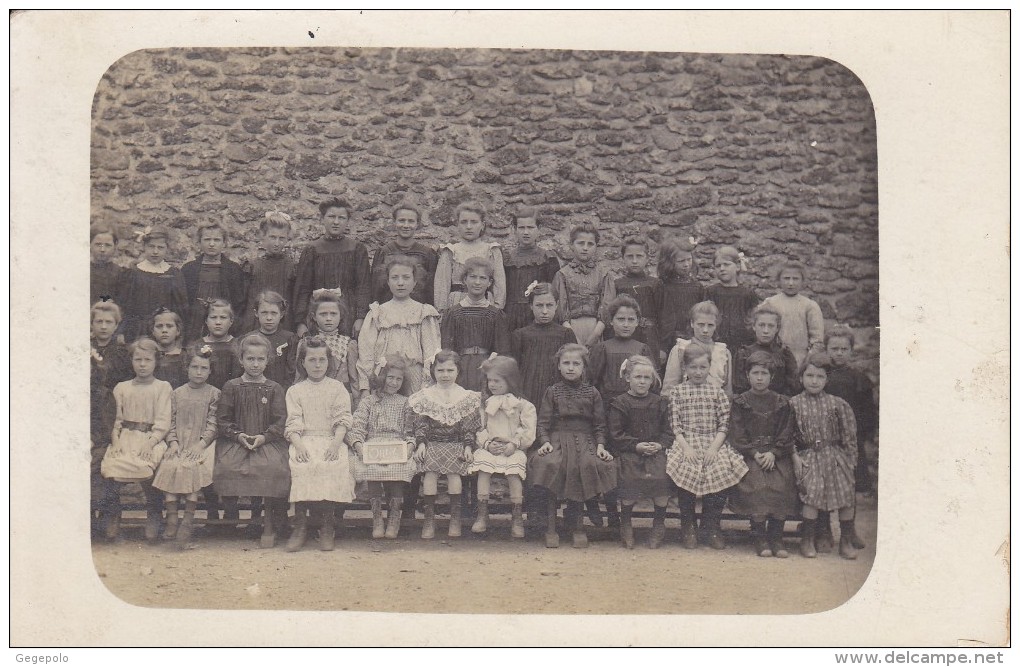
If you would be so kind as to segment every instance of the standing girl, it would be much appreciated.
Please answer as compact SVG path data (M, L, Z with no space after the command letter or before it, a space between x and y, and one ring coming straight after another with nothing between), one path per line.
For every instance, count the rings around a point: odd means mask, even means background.
M291 553L300 550L306 540L308 511L317 512L321 519L319 541L321 550L330 552L334 548L337 505L351 502L354 498L354 479L350 466L349 451L344 439L351 424L351 406L349 394L341 383L328 375L333 360L331 351L324 341L317 337L306 337L298 344L296 362L299 381L286 392L287 417L284 434L290 445L290 501L295 503L295 527L286 547Z
M658 321L662 300L662 283L660 279L648 275L646 271L652 245L645 236L632 236L625 238L621 246L621 252L626 272L622 277L616 278L612 284L613 294L630 296L638 303L641 314L638 325L633 336L635 340L647 344L652 353L650 358L659 368L665 361L665 351L660 351L661 337L659 333Z
M538 415L537 441L543 443L529 463L528 475L536 486L542 487L550 493L545 541L547 548L559 547L559 537L556 531L556 516L561 499L567 500L574 548L585 548L589 544L583 528L581 506L585 501L616 488L617 477L612 455L606 449L606 423L603 401L597 389L583 378L588 355L585 347L576 343L563 345L556 356L562 379L545 392Z
M296 364L295 360L298 337L292 332L283 328L281 323L287 318L288 304L281 294L270 290L266 290L257 294L253 302L253 308L258 326L254 333L259 333L267 339L272 347L269 362L265 371L265 376L281 385L286 391L295 381Z
M414 414L414 429L417 446L414 456L423 475L424 522L421 537L428 540L434 537L435 502L438 491L438 477L445 474L450 504L450 520L448 533L450 537L459 537L461 533L461 477L468 472L477 433L480 427L480 396L478 392L467 390L457 384L459 354L450 350L440 350L431 371L436 384L425 388L411 396L409 404Z
M284 437L286 416L285 393L281 386L263 376L271 349L268 339L260 334L249 334L240 341L238 352L244 372L242 377L227 381L222 390L217 416L219 438L217 442L213 481L216 491L223 498L226 515L236 518L238 496L263 496L266 509L261 545L264 549L275 546L277 527L285 522L290 483L287 446Z
M371 393L363 398L353 416L353 423L347 434L347 442L357 454L352 456L355 480L367 484L373 516L373 538L397 539L400 529L403 500L406 496L408 485L418 470L412 458L414 437L413 416L408 403L408 364L401 358L392 356L380 360L379 371L371 376ZM408 461L388 464L364 463L364 443L374 441L388 441L402 440L410 444ZM384 529L382 514L382 500L385 493L389 500L387 522Z
M175 390L189 381L189 361L183 349L183 322L178 314L161 307L153 314L150 329L151 335L160 350L160 357L155 374L155 378L168 381Z
M747 376L751 389L733 398L729 442L744 458L749 470L733 490L730 499L732 511L750 516L752 538L756 553L763 557L787 558L789 554L783 545L782 538L786 518L796 514L798 507L797 489L792 456L799 442L796 420L788 398L769 389L774 361L769 353L758 351L749 356Z
M112 391L116 404L116 413L110 445L101 461L101 474L107 481L105 498L103 504L106 516L106 537L112 540L117 538L120 524L120 490L123 483L140 482L146 499L146 514L145 537L151 541L157 539L162 516L161 495L152 485L152 477L167 447L164 440L171 426L171 399L172 389L168 383L153 377L159 353L155 343L150 338L140 338L129 346L134 378L116 385Z
M698 495L703 496L702 531L709 546L715 549L726 549L721 532L720 518L726 502L726 491L740 481L748 469L741 456L725 442L729 425L730 401L722 389L708 382L712 351L699 345L691 345L686 348L683 359L688 379L670 391L669 397L671 420L675 441L667 456L667 473L679 489L682 545L689 549L698 548L695 524L695 504Z
M256 309L259 295L265 291L273 291L283 296L287 300L292 300L296 268L296 263L285 249L293 233L293 225L291 216L278 210L266 213L260 224L261 243L264 254L245 265L245 270L249 275L245 301L247 312L241 327L241 331L249 331L259 326ZM294 331L293 313L285 312L279 326L283 330Z
M167 512L164 539L175 539L178 549L188 548L199 491L212 484L216 433L216 416L220 390L206 383L211 371L211 350L204 346L200 347L192 346L186 352L188 383L174 390L172 397L173 414L171 427L166 439L168 448L154 478L153 486L165 493L165 503ZM183 500L184 515L178 526L178 507Z
M187 290L191 316L188 321L186 332L188 339L196 338L201 334L203 325L202 310L200 302L215 298L222 298L230 304L235 314L244 313L246 290L246 277L240 265L226 257L224 253L228 237L225 229L220 224L213 222L199 224L196 233L199 249L199 256L190 262L185 263L181 269ZM237 327L233 326L232 332L237 333Z
M564 344L577 342L573 332L555 321L557 306L555 294L550 283L531 283L524 292L530 300L533 323L511 333L511 354L518 362L522 377L522 396L534 405L540 403L546 389L559 379L555 354Z
M662 282L662 299L658 320L662 350L670 350L677 338L691 338L686 319L691 308L696 304L705 300L705 289L696 281L697 269L693 254L697 246L696 238L685 239L672 238L662 243L659 250L658 275Z
M342 298L335 290L321 289L313 291L308 309L307 329L310 334L320 336L332 352L335 364L330 371L330 376L344 384L355 402L359 395L357 378L358 346L355 339L343 332L350 330L350 313Z
M795 454L794 464L797 475L804 520L802 524L801 554L810 559L817 555L814 542L819 511L837 511L840 522L839 554L846 559L856 559L857 552L851 540L854 533L855 473L857 454L857 432L854 414L847 401L824 392L829 373L832 369L832 361L827 353L810 353L806 359L800 375L805 390L790 400L795 413L804 449Z
M122 307L124 318L121 331L126 342L131 342L141 334L147 319L157 308L164 307L186 318L188 311L188 296L181 271L164 260L169 249L170 233L164 226L145 227L138 235L143 245L141 261L124 273L118 286L115 302Z
M506 278L499 243L483 241L481 237L485 230L485 212L481 205L474 202L464 202L455 209L456 227L461 240L441 247L434 282L435 307L442 313L461 302L467 293L465 279L466 267L465 263L470 257L489 261L492 268L490 292L482 296L488 296L491 303L497 310L502 310L506 300Z
M492 474L504 474L508 480L512 510L511 535L515 538L524 538L523 509L523 481L526 477L527 457L525 452L535 440L537 417L535 406L521 397L520 375L516 361L509 357L495 355L480 365L486 379L484 406L481 412L481 426L476 439L478 448L474 453L469 473L478 473L478 513L471 532L482 533L487 531L490 484Z
M800 389L796 359L790 349L785 346L778 334L782 321L781 315L767 303L761 303L752 313L752 328L756 338L755 343L744 347L739 351L734 363L733 388L734 393L743 393L750 388L747 378L747 360L755 351L764 351L773 357L773 373L769 389L788 396L796 394Z
M238 357L235 338L230 332L235 316L232 306L225 299L213 299L205 303L206 311L205 325L206 333L199 341L212 350L212 371L208 383L222 390L227 381L239 377L244 371Z
M389 283L389 257L400 255L410 258L415 269L416 282L410 294L411 298L419 303L432 305L434 294L433 278L436 274L438 262L438 255L435 249L415 239L421 220L420 210L414 205L403 201L393 209L393 222L397 235L394 240L384 245L375 252L372 261L372 301L381 304L391 299L392 293Z
M685 349L692 344L699 345L711 351L712 364L709 373L709 382L721 388L729 395L732 390L732 358L728 349L724 343L714 341L713 337L717 329L720 311L712 301L704 301L693 306L690 311L691 327L695 334L691 341L679 337L669 355L663 380L663 392L666 393L685 379L685 371L682 361Z
M736 355L741 348L754 342L754 335L748 321L753 310L761 302L756 293L751 289L740 284L740 271L747 271L747 261L743 253L731 246L723 246L716 251L714 261L715 274L719 282L707 287L707 298L719 308L720 316L716 333L716 338L727 346L731 355Z
M90 228L90 303L96 303L102 301L113 301L116 296L117 286L125 269L113 261L117 253L118 236L114 226L103 224L93 224Z
M411 393L421 390L428 375L426 365L430 365L441 344L439 313L433 306L416 301L412 297L421 274L421 269L415 260L405 255L391 254L385 264L385 274L391 299L371 304L358 340L358 386L362 392L368 392L376 370L376 365L391 356L402 356L408 364L404 380Z
M530 207L524 207L517 210L512 218L517 244L511 251L503 250L503 261L506 275L507 293L504 311L508 318L511 331L526 326L533 320L528 296L526 292L529 285L535 282L551 282L560 267L557 257L552 251L546 250L537 245L539 237L539 222L537 209Z
M607 267L597 262L597 248L600 238L597 228L590 223L583 223L572 228L570 232L570 242L574 258L558 271L552 283L559 309L557 318L573 331L577 342L589 348L601 339L605 324L600 318L603 308L610 298L612 278Z
M819 304L801 293L806 279L806 271L804 265L794 262L787 262L781 266L777 276L780 292L763 301L777 311L781 317L779 335L794 355L798 365L802 364L807 354L813 351L823 351L824 321Z
M673 445L674 436L670 424L669 400L653 392L656 384L661 382L652 359L636 355L627 360L625 374L629 387L627 392L615 398L609 409L609 430L612 450L619 463L619 484L617 492L622 502L621 540L627 549L634 548L632 513L635 502L642 498L652 498L654 506L653 522L648 548L659 548L664 540L666 507L673 488L666 472L666 450Z

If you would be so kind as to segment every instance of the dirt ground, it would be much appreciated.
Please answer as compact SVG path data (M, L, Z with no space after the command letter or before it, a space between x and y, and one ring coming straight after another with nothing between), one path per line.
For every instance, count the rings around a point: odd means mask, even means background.
M540 541L510 542L508 517L496 516L486 537L473 536L466 525L464 538L445 539L445 516L438 521L437 538L429 543L418 538L420 518L411 527L405 522L398 540L370 540L370 517L365 511L348 512L345 531L334 552L324 553L311 541L301 553L286 553L282 548L260 549L257 542L238 536L199 537L194 548L183 552L144 543L140 528L125 528L125 540L119 544L95 543L92 551L97 572L109 590L128 603L149 607L244 609L392 611L396 612L644 614L796 614L826 611L844 603L865 583L876 553L876 500L859 496L857 531L868 545L853 562L832 553L810 560L798 556L796 538L788 531L789 559L759 558L751 552L746 522L723 522L729 547L720 553L703 546L693 552L679 547L677 519L667 520L667 543L656 552L645 547L650 519L636 519L638 545L633 551L622 548L613 530L588 528L592 546L585 550L573 549L567 539L559 549L547 549Z

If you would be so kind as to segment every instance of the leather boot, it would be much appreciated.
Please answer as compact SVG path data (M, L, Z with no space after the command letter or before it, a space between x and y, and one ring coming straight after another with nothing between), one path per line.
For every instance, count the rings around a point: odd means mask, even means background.
M449 494L450 510L450 519L448 529L448 537L461 537L462 504L462 499L461 494Z
M175 500L165 502L166 512L166 523L163 535L163 540L173 540L176 536L179 524L178 507L178 502Z
M334 502L323 502L322 517L322 524L319 534L319 546L321 551L332 551L335 547L335 534L336 508Z
M560 541L556 526L557 514L559 507L559 500L550 493L548 501L546 521L545 544L546 548L559 548Z
M178 550L185 550L189 547L190 539L192 534L194 517L197 505L197 501L188 500L185 504L183 516L176 531L175 545Z
M523 507L521 502L512 503L511 522L511 537L517 539L521 539L525 537L525 531L523 517Z
M588 538L583 525L583 514L578 506L573 513L572 544L574 548L585 548L589 547Z
M774 554L767 541L766 536L766 522L763 520L756 520L752 519L750 523L752 542L756 554L761 557L772 557Z
M422 496L424 515L421 537L423 539L433 539L435 534L435 502L436 496Z
M830 511L819 511L815 531L815 545L817 553L830 553L834 546L834 537L832 533L831 526Z
M650 549L656 549L660 548L664 541L665 535L665 525L666 507L654 506L653 521L648 545Z
M774 557L779 558L788 558L790 554L785 548L783 541L783 532L785 524L785 519L769 518L766 527L768 544Z
M307 509L304 502L296 503L294 529L286 545L286 552L296 552L301 550L305 543L307 538Z
M633 505L624 504L622 510L622 514L620 518L620 537L624 547L630 549L634 549L634 536L632 522Z
M584 502L585 511L584 513L592 523L594 527L599 528L605 527L605 521L600 508L598 496ZM578 509L578 514L581 514L580 509Z
M276 543L276 517L272 509L271 501L267 500L265 503L264 526L260 541L261 548L273 548ZM231 512L228 508L224 512L224 520L226 521Z
M395 539L398 537L401 524L403 498L390 498L387 519L387 523L384 535L388 539Z
M370 499L373 520L372 539L379 539L383 538L385 534L385 527L382 512L382 499L379 497L374 497Z
M698 545L695 506L695 500L694 496L682 492L679 496L679 505L681 521L681 543L684 549L697 549Z
M476 518L470 530L474 533L486 533L488 526L488 510L489 496L483 496L479 495L478 500Z
M816 519L803 519L801 526L801 530L800 553L806 558L813 558L817 557L817 552L815 546Z
M604 494L604 500L606 507L608 528L621 528L621 518L619 510L619 503L616 491L611 491Z
M721 532L721 515L723 507L725 503L725 499L712 494L705 497L703 504L703 514L707 522L706 538L707 544L713 549L718 550L722 550L726 548L726 544Z
M853 520L840 520L840 533L839 552L841 557L845 559L852 560L857 559L857 551L852 543L853 527Z

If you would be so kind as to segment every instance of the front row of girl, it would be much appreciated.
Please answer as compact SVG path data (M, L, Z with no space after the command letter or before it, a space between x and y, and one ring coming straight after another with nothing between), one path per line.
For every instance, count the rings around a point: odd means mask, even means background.
M225 383L222 393L206 383L214 364L211 346L201 343L188 349L188 383L175 390L153 376L158 356L155 342L141 338L130 347L134 379L116 385L117 412L112 444L102 462L102 475L109 480L107 537L115 537L120 514L116 495L122 482L141 481L147 500L146 538L156 539L161 519L158 491L164 491L167 510L165 537L187 547L199 491L212 484L227 510L236 512L237 496L263 497L266 509L261 545L272 548L290 502L295 503L295 524L286 549L301 550L314 520L319 526L319 548L333 550L335 521L362 482L371 501L374 538L397 538L407 483L423 472L424 540L434 537L438 478L445 474L451 509L448 536L461 535L461 484L463 475L478 474L478 511L471 532L487 531L490 476L500 473L508 478L512 508L511 533L523 538L524 479L546 510L545 546L560 546L555 517L562 501L567 501L566 520L574 547L588 546L582 522L584 502L615 490L622 502L621 539L626 548L634 548L632 517L635 501L649 497L655 506L649 547L663 545L667 499L678 491L681 517L680 541L686 549L698 546L695 505L702 496L701 538L714 549L726 548L719 525L724 504L750 517L755 551L760 556L788 557L782 541L783 523L801 507L804 523L801 554L814 558L814 524L821 511L838 511L841 525L840 555L853 559L854 470L856 462L856 424L848 403L823 391L831 361L825 353L809 354L801 371L804 392L790 399L769 389L776 363L768 352L753 352L746 361L749 390L730 401L718 384L709 382L712 348L694 342L682 352L686 379L663 396L653 392L659 380L654 362L642 354L629 357L620 368L628 389L610 402L607 416L602 396L586 378L587 349L571 342L555 353L560 379L545 391L538 410L523 395L517 362L495 354L480 367L487 381L481 394L457 385L459 354L445 349L436 355L431 370L435 384L408 396L408 363L395 356L379 361L371 390L352 415L348 389L333 377L334 353L329 343L315 336L300 340L296 358L299 381L288 390L264 376L271 345L262 334L245 335L238 347L243 376ZM380 443L403 455L378 461L365 453ZM388 526L382 520L383 497L388 497Z

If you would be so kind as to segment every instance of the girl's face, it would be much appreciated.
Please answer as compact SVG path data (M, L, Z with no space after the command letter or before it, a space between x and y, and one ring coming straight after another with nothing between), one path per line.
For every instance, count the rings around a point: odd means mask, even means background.
M262 237L262 244L264 249L271 254L277 254L281 253L290 240L290 233L285 229L269 226L266 230Z
M705 383L709 375L710 361L708 355L701 355L686 363L684 367L688 378L692 384L699 385Z
M487 375L487 386L490 393L495 396L506 394L509 390L509 384L502 376L494 375Z
M389 288L394 298L398 300L402 300L408 298L411 294L416 284L413 267L396 264L390 267L388 278L388 282Z
M302 364L308 376L313 382L317 382L321 380L326 376L328 369L328 359L327 348L322 347L316 348L307 348Z
M109 343L112 338L117 327L117 323L116 319L112 314L103 312L98 312L93 315L91 327L92 336L96 338L97 342L102 345Z
M568 381L577 381L581 379L584 371L584 360L580 353L574 352L569 352L562 355L558 364L559 371L562 377Z
M484 229L484 224L479 214L473 211L462 211L459 215L457 224L459 233L464 241L473 241L479 239Z
M642 397L649 393L654 383L655 379L652 369L646 365L642 364L633 367L630 372L628 380L630 390L635 396Z
M724 285L732 285L737 282L738 268L736 264L730 260L725 258L718 258L715 263L715 268L717 279Z
M632 337L639 323L636 311L630 307L619 307L611 320L611 323L614 333L617 338L628 339Z
M114 257L116 250L116 245L112 233L101 233L93 237L90 246L90 251L92 260L98 263L105 263L110 261Z
M164 350L171 348L179 338L181 333L174 316L169 313L163 313L156 316L153 320L152 331L152 335L157 344Z
M484 269L476 268L472 268L463 278L464 284L468 294L474 299L480 299L484 297L492 282L491 278Z
M229 329L233 322L233 318L229 310L224 307L211 307L206 319L206 325L210 336L217 339L226 338L229 334Z
M206 383L211 373L211 369L210 360L204 357L198 356L193 356L188 367L188 379L192 386L197 387Z
M258 303L257 316L261 333L271 334L276 332L282 318L282 313L279 305L262 301Z
M384 393L392 395L399 393L404 381L404 371L401 369L393 368L389 368L386 372L383 385L383 389Z
M623 253L623 260L628 274L636 276L644 273L648 263L648 256L644 247L640 245L631 245L625 247Z
M804 389L809 394L816 395L822 393L827 381L827 373L825 369L817 367L813 365L808 365L805 369L801 378Z
M755 365L750 368L747 373L749 383L752 390L757 393L762 393L768 390L771 380L772 375L770 370L764 366Z
M693 257L692 253L684 251L680 251L677 256L674 266L674 269L678 276L687 277L691 275L693 266Z
M778 319L775 315L769 314L761 314L755 318L753 328L757 342L764 345L767 345L772 343L779 331L779 324Z
M146 379L152 377L156 367L156 357L155 353L142 349L136 349L132 355L132 366L136 376L141 379Z
M518 218L516 225L516 238L519 246L524 247L534 246L538 238L538 231L537 220L534 218Z
M246 375L252 378L258 378L262 376L266 368L268 361L268 350L260 345L249 345L244 348L241 358L241 363Z
M225 246L225 240L222 232L216 229L207 229L202 231L199 242L201 251L205 257L212 259L220 256Z
M834 366L842 367L848 364L852 351L852 347L849 340L843 337L832 337L826 346L826 350L830 357Z
M593 258L596 252L597 244L594 234L586 232L580 232L571 243L575 257L582 262L586 262Z
M714 334L717 327L716 318L708 314L698 314L692 321L692 328L696 339L700 342L708 344L712 343Z
M780 273L779 278L780 288L785 295L790 296L795 296L801 291L804 280L803 276L799 270L793 269L786 269Z
M323 218L323 222L325 231L328 236L337 237L343 236L347 232L349 223L350 214L345 208L339 207L335 207L327 210Z
M401 209L396 212L394 223L398 237L406 241L413 240L415 234L418 228L418 216L414 211L407 209Z
M314 315L314 319L319 330L323 333L331 334L337 331L341 321L341 312L340 307L337 303L329 302L325 302L318 305Z
M552 322L556 314L557 304L553 294L541 294L536 296L532 299L531 308L533 313L534 319L537 324L548 324Z
M444 386L450 386L455 383L458 375L458 368L456 362L449 360L437 364L434 368L434 376L437 384Z
M161 239L152 239L144 243L143 249L143 253L146 260L153 264L160 264L164 259L168 250L168 246L165 240Z

